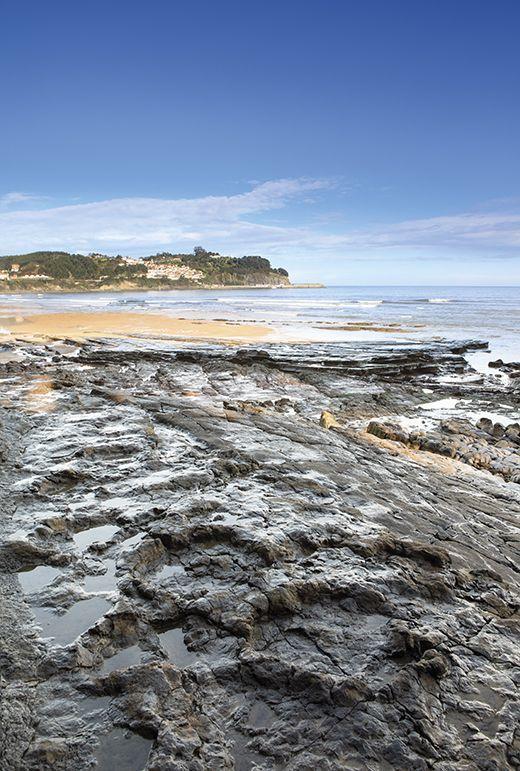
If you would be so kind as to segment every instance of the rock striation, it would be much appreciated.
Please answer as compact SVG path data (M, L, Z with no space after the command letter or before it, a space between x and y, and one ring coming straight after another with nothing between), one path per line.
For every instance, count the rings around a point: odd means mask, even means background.
M497 428L496 422L442 421L421 433L405 430L394 419L424 403L426 390L439 398L462 393L476 404L499 403L518 409L518 393L503 383L442 383L467 371L464 345L269 346L262 348L133 346L110 343L25 346L18 360L1 363L0 464L0 770L103 769L163 771L318 769L501 771L520 766L518 519L518 426Z
M466 420L446 420L441 422L437 430L429 431L409 431L397 424L371 421L366 431L381 438L399 442L413 449L424 450L459 460L477 468L488 470L492 473L501 475L504 479L520 484L520 423L515 423L505 426L498 422L493 423L489 418L481 418L475 426Z

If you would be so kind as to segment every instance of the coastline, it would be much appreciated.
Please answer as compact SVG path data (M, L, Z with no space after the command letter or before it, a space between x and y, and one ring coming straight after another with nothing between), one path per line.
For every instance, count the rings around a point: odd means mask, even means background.
M132 292L171 291L216 290L220 291L229 290L252 290L303 289L317 289L326 288L326 284L318 283L274 284L255 284L247 285L238 284L234 285L228 284L203 284L177 285L173 282L169 283L160 283L156 285L146 286L129 282L122 282L112 285L107 284L103 285L96 284L79 286L74 284L58 287L54 286L48 287L33 283L30 287L17 287L13 288L0 286L0 295L35 294L74 294Z
M15 339L25 340L66 339L78 341L89 339L135 339L140 338L210 340L226 342L240 341L268 340L273 330L266 325L242 323L230 321L217 321L177 318L155 313L139 313L128 311L96 311L72 312L38 313L20 316L13 316L1 319L0 340L4 342Z
M208 767L236 766L255 727L255 745L247 754L260 764L274 756L279 764L318 769L354 736L369 736L371 757L397 768L425 767L431 753L409 737L413 721L436 726L435 742L447 765L477 766L482 754L508 769L509 735L498 726L516 727L516 646L512 636L518 586L516 534L520 509L515 426L502 430L480 419L488 404L519 406L514 389L503 383L467 381L466 344L441 342L320 345L215 345L177 345L157 337L152 341L89 340L79 345L9 343L20 358L0 360L2 465L0 541L0 648L8 652L6 689L11 721L25 732L24 755L28 768L47 768L51 750L82 770L91 767L97 744L82 740L79 760L77 735L90 735L92 714L116 713L132 724L143 758L151 748L156 768L169 765L187 723L191 727L183 758ZM433 408L463 398L475 402L476 419L446 419ZM193 743L191 726L204 722L204 743ZM28 678L35 696L25 703L17 697ZM400 415L421 430L395 425ZM452 728L453 704L463 716ZM366 730L377 714L377 732ZM475 725L483 738L473 743ZM59 712L47 721L59 698Z
M85 310L27 313L25 308L15 314L14 309L0 305L0 343L15 340L35 341L68 339L80 342L85 340L108 339L135 340L139 339L188 340L211 340L224 343L259 342L314 344L318 343L360 340L359 342L389 338L402 339L406 335L411 336L422 328L418 325L378 324L369 320L362 322L353 321L337 326L316 323L300 327L277 324L273 322L257 322L240 319L187 318L155 312L141 312L126 310Z

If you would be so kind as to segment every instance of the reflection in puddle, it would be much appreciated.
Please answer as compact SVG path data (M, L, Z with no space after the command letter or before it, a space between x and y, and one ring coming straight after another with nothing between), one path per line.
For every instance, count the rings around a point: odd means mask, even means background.
M0 352L0 363L7 363L11 362L22 361L25 357L21 352L11 349L5 349ZM2 334L6 334L5 330L2 330Z
M256 728L263 727L269 727L276 719L276 714L269 705L261 701L255 701L252 706L247 720L248 724Z
M56 614L52 608L42 607L36 607L32 609L37 625L42 628L41 638L53 638L53 645L68 645L97 621L111 607L109 602L102 598L96 597L91 599L83 600L75 604L65 613L61 615Z
M111 657L105 660L102 666L101 673L102 675L108 674L118 669L123 669L140 663L143 655L143 652L138 645L133 645L120 651Z
M227 727L226 733L232 743L232 752L234 759L234 768L238 771L249 771L259 765L263 768L267 758L248 746L253 737L247 731L248 726L255 729L270 727L276 719L276 714L267 703L254 699L244 725L245 731L239 731L236 723ZM247 702L247 696L240 694L238 696L239 706L245 706ZM283 767L276 763L268 767L278 770Z
M100 574L85 576L84 583L84 588L87 593L108 592L114 591L116 587L116 577L115 579L116 564L115 560L109 559L102 563L106 568L105 572Z
M119 526L109 525L102 525L75 533L72 537L73 537L74 542L79 549L84 550L92 544L96 542L105 542L108 540L119 530Z
M59 569L49 566L43 565L18 574L19 581L22 588L25 593L32 593L51 583L60 573Z
M163 648L167 651L170 661L179 668L182 668L190 665L197 661L199 657L196 653L189 651L184 642L184 634L181 627L175 627L158 635Z
M146 766L151 746L151 741L147 740L136 734L117 728L100 739L99 746L95 755L97 762L96 771L142 771Z
M181 575L186 571L182 565L173 565L167 564L156 574L156 578L158 581L162 581L175 575Z

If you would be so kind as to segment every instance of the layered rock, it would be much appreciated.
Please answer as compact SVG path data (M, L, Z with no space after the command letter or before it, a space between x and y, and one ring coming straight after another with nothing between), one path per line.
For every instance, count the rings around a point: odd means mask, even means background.
M433 437L426 452L403 454L393 448L421 443L396 428L391 436L384 415L424 401L423 388L440 390L439 376L466 369L460 345L427 347L357 346L180 349L175 351L87 345L73 355L27 346L25 361L4 365L1 435L4 458L0 471L3 512L0 535L1 769L88 769L96 757L100 768L200 771L207 769L514 769L520 762L518 739L518 521L520 497L514 474L493 475L452 459L482 447L496 463L517 462L518 430L481 422L478 427L459 422L443 425L437 439L451 465L436 464ZM499 386L472 386L489 400ZM379 429L365 433L364 420L377 416ZM43 377L50 386L45 392L33 388ZM517 398L501 390L500 400Z
M441 421L438 430L427 431L407 430L397 423L383 423L379 421L370 422L367 429L369 433L381 438L399 442L413 449L423 450L459 460L476 468L487 470L511 482L520 483L520 425L516 423L505 426L497 422L493 423L490 419L482 418L475 426L466 420L451 420Z

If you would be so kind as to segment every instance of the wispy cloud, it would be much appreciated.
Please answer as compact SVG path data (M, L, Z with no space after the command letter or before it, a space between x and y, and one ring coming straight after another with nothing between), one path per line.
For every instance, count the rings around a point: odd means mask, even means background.
M334 237L337 244L356 246L364 248L392 247L415 247L428 248L451 247L475 247L503 249L517 248L520 244L520 214L478 213L466 213L457 215L405 221L382 227L377 226Z
M16 191L8 192L0 196L0 208L6 208L23 204L33 203L37 201L45 200L43 197Z
M516 254L520 245L520 213L478 212L410 220L356 229L339 228L340 222L313 219L313 197L335 185L327 180L299 179L284 179L254 184L249 191L231 196L210 196L192 199L123 198L55 207L27 208L28 196L22 193L8 193L0 199L5 205L0 214L0 253L12 253L41 248L60 248L81 251L102 250L111 253L145 254L158 249L189 248L198 242L229 253L263 253L269 256L306 258L324 256L352 259L395 257L397 251L413 254L414 259L427 258L433 253L455 252L462 258L479 253L497 257ZM308 219L313 225L287 227L265 217L266 213L281 209L294 200L305 205L310 215Z

